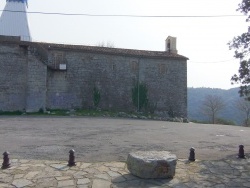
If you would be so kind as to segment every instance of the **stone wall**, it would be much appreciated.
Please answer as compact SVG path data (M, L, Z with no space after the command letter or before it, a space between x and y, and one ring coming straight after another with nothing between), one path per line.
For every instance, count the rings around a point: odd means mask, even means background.
M26 85L27 83L26 100L26 106L25 108L27 112L35 112L39 110L45 110L46 108L46 104L47 78L47 66L29 51L28 53L27 74L27 80Z
M187 73L186 60L164 59L130 57L115 55L99 54L65 51L55 51L51 50L50 53L52 62L55 54L61 53L67 66L67 71L49 71L48 78L48 89L47 108L88 108L93 106L93 88L97 87L101 94L101 99L99 107L103 109L113 109L118 110L131 111L137 108L133 106L132 99L132 89L137 82L138 81L147 84L149 100L152 104L157 104L157 110L166 113L170 108L180 116L186 116L187 84Z
M26 97L27 75L27 62L26 49L14 44L1 44L0 47L0 111L12 111L21 110L25 109Z
M156 111L167 114L170 109L174 112L176 116L187 117L187 59L183 58L163 58L103 53L98 53L90 51L48 47L47 51L49 60L45 62L39 58L39 54L31 53L32 43L25 42L27 46L14 43L0 43L0 110L7 111L17 110L36 111L40 109L54 109L93 108L93 90L95 86L100 92L101 98L99 106L102 109L106 109L124 111L135 111L132 101L132 89L138 81L141 83L145 83L148 89L148 95L150 103L158 105ZM66 70L59 70L59 64L66 64Z
M74 108L79 107L88 108L93 106L93 90L95 86L100 91L101 97L99 107L103 109L108 109L125 110L132 109L131 91L134 84L137 79L137 72L133 71L130 71L130 63L133 59L126 57L97 54L74 52L66 51L64 54L65 61L67 62L67 71L49 71L48 78L48 108L57 108L61 107L66 108ZM52 51L51 54L56 53Z

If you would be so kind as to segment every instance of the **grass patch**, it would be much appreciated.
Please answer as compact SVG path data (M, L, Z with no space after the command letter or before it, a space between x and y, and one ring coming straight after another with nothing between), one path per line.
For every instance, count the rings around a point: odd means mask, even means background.
M0 115L9 115L7 116L16 115L21 115L24 113L21 111L0 111Z
M77 109L79 110L75 110L75 112L73 114L77 116L95 116L93 117L100 116L106 116L115 117L117 113L118 112L108 111L95 110L91 110Z
M91 109L78 109L72 110L52 109L48 109L45 111L40 110L37 112L20 112L22 111L6 112L0 111L0 115L26 115L30 116L34 115L39 116L39 115L44 116L80 116L99 117L117 117L130 118L147 119L151 119L156 116L151 114L145 113L139 113L127 112L111 111L107 110Z

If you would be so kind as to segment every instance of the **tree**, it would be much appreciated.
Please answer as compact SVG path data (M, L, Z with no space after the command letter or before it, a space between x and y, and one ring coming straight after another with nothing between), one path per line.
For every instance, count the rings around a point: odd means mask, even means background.
M228 43L230 49L234 49L235 53L234 57L240 60L240 66L238 72L238 74L233 75L231 79L232 83L241 83L240 90L239 89L240 96L243 96L250 100L250 61L249 57L250 53L250 31L244 33L239 36L235 37L232 41ZM237 12L238 11L239 11L243 13L247 16L246 22L250 22L250 17L249 13L250 9L250 0L242 0L242 1L238 6Z
M211 121L211 123L215 124L216 122L217 117L218 113L224 109L225 105L225 104L222 98L216 95L207 95L204 100L201 107L201 110L204 115L208 116L208 117Z
M235 105L237 109L241 111L244 116L245 116L244 123L245 126L249 126L250 112L250 101L244 99L240 99L236 101Z

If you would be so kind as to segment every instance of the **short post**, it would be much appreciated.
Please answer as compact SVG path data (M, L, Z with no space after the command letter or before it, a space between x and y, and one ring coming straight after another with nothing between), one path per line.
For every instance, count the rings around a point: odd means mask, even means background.
M238 158L245 158L244 150L244 146L243 145L239 145L239 149Z
M7 151L6 150L3 154L3 161L1 169L2 167L2 169L6 169L10 167L9 156L9 152Z
M69 152L69 157L68 166L75 166L76 165L75 160L75 154L74 156L75 152L72 148Z
M191 162L195 161L195 148L192 147L190 150L189 161L193 161Z

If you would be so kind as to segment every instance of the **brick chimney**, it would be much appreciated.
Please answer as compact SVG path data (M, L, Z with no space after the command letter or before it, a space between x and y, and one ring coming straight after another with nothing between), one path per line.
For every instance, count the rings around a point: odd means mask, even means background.
M176 37L174 37L168 36L166 40L165 41L165 46L166 44L165 48L166 52L173 53L173 54L177 54L178 52L176 48L176 39L177 41Z

